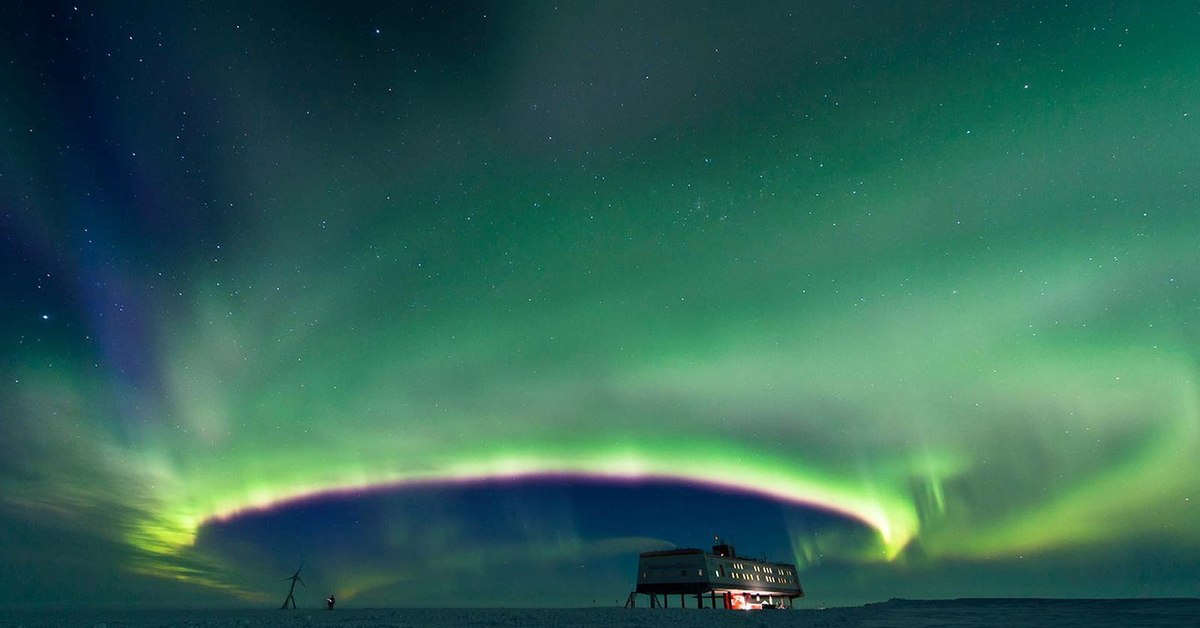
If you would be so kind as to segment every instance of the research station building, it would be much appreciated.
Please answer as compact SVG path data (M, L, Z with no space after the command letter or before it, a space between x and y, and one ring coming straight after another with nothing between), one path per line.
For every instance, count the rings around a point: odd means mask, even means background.
M753 610L768 608L790 608L804 593L794 565L737 557L734 547L718 540L711 553L692 548L647 552L640 554L636 590L630 595L626 607L636 606L638 594L650 596L650 607L668 607L672 596L679 595L679 606Z

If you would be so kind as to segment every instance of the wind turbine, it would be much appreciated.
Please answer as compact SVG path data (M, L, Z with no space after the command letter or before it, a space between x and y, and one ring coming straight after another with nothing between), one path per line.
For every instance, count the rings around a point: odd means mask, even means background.
M280 580L282 581L291 580L291 585L288 594L283 603L280 609L287 609L290 601L292 610L296 608L294 596L294 588L297 581L303 586L306 586L300 577L299 574L303 566L302 562L300 566L292 576Z

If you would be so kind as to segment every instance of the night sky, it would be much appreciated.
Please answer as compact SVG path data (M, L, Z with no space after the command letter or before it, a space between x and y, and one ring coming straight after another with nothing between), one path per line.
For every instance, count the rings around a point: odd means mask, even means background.
M810 607L906 597L1200 595L1200 9L1195 2L856 1L535 3L29 2L0 5L0 606L278 606L290 574L304 561L298 604L316 607L333 591L345 606L569 606L622 603L634 584L638 552L731 539L743 553L799 564Z

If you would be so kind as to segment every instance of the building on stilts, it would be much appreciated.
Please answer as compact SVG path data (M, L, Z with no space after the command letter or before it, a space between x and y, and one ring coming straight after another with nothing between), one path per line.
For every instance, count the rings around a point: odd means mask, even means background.
M637 586L626 601L626 607L636 607L639 596L648 596L650 607L669 607L673 598L678 595L678 607L713 608L752 610L775 608L789 608L805 594L794 565L739 557L733 546L718 539L711 552L693 548L646 552L639 555Z

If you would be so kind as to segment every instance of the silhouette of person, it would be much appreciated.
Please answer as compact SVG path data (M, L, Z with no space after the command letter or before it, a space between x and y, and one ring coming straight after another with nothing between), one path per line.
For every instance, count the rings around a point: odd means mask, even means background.
M326 600L327 604L327 610L333 610L334 606L336 602L335 598L332 593Z

